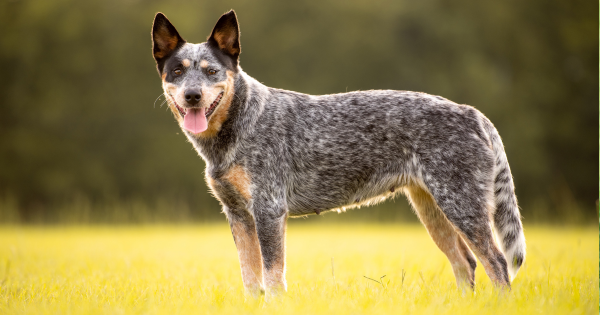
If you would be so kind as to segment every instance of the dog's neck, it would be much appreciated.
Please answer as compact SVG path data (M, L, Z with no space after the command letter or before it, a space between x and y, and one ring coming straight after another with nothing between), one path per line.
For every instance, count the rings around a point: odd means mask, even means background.
M227 114L227 118L218 133L212 137L197 137L186 131L184 131L189 140L202 158L204 159L208 167L226 168L233 163L237 157L237 150L241 141L253 132L255 123L263 112L266 100L257 97L265 93L252 93L253 90L260 89L268 90L268 88L244 72L238 66L238 71L235 75L234 84L234 94Z

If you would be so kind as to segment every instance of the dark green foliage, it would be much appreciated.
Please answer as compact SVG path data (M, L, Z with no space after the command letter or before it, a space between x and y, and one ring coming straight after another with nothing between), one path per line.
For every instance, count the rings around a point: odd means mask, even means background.
M591 1L504 1L488 2L431 0L427 1L303 1L283 2L274 0L221 2L207 1L128 1L20 0L0 3L0 64L3 74L0 78L0 199L15 201L0 204L0 212L14 205L19 221L57 221L59 209L77 204L74 200L83 200L92 205L92 218L106 218L101 212L115 204L145 204L149 212L195 220L219 218L220 208L204 184L203 163L185 139L165 105L152 54L150 31L155 12L164 11L186 41L204 42L219 16L233 7L240 21L242 54L239 61L245 71L266 85L313 94L334 93L362 89L391 89L424 91L477 107L492 120L503 137L525 220L544 221L574 217L580 221L593 219L598 189L598 45L598 3ZM381 220L411 218L411 214L395 215L398 203L385 205L366 217Z

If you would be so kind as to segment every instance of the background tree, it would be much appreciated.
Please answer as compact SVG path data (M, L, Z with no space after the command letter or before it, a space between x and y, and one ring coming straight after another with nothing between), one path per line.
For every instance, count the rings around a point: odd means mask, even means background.
M234 7L241 23L241 65L247 73L269 86L316 94L372 89L416 90L438 95L478 108L494 122L504 140L525 221L571 220L580 221L596 218L594 208L598 195L598 6L597 2L548 0L486 2L433 0L429 1L306 1L281 2L273 0L220 2L176 1L128 1L20 0L0 3L0 64L4 74L0 79L0 195L3 200L0 212L7 211L11 203L20 221L58 221L57 213L71 209L76 212L86 207L93 218L101 218L108 212L134 213L138 212L161 212L166 216L208 220L219 217L219 206L205 188L202 162L181 133L166 107L152 58L149 32L154 13L161 10L173 21L184 38L192 42L203 42L220 14ZM382 220L414 218L411 214L397 216L399 204L387 204L370 211L360 211L362 216Z

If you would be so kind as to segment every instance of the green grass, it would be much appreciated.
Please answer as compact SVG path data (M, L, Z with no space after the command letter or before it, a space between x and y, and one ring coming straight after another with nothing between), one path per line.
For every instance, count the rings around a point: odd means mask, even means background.
M0 227L0 314L164 314L184 313L207 314L271 314L275 313L306 314L360 313L463 314L501 313L506 314L597 314L599 301L598 262L598 228L564 228L534 227L526 228L528 247L527 260L514 282L512 292L496 291L480 266L476 271L476 294L457 291L449 263L420 225L328 225L294 224L289 226L287 239L288 293L279 300L268 302L244 298L236 250L226 223L215 225L183 226L93 227L31 227L9 226ZM366 278L380 279L385 274L382 285Z

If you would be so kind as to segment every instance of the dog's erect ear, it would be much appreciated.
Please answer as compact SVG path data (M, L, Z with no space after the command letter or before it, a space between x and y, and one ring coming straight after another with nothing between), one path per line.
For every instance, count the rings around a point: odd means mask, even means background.
M235 11L231 10L230 11L222 15L216 24L211 34L208 38L209 43L217 47L226 54L231 56L236 62L241 51L239 39L240 36L238 23Z
M159 65L162 60L176 49L185 44L185 40L182 39L175 28L167 18L165 15L159 12L156 15L154 20L152 29L153 51L154 58Z

